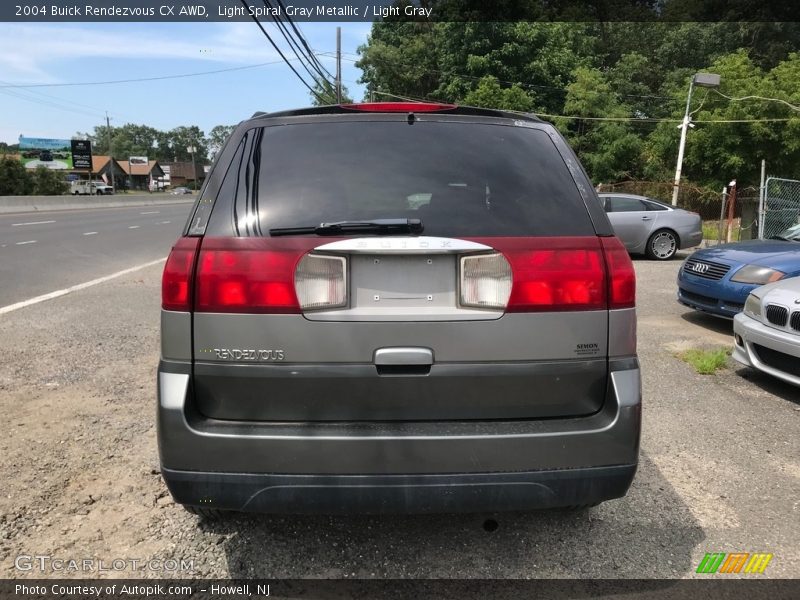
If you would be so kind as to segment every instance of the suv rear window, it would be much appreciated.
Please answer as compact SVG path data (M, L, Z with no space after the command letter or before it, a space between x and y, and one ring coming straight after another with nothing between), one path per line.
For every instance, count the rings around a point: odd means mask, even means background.
M271 228L314 226L326 222L418 217L423 223L425 236L536 236L595 235L592 223L576 184L557 149L545 131L521 127L475 123L418 120L411 126L405 120L320 122L254 128L246 132L227 171L206 233L219 236L267 235Z

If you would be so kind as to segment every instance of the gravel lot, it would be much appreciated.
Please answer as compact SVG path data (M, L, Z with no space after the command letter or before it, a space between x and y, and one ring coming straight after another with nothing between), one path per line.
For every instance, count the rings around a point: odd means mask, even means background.
M182 576L219 577L411 577L529 578L534 577L691 577L704 552L770 552L775 555L764 577L800 577L800 390L734 365L713 376L700 376L673 355L684 348L731 346L731 323L691 312L674 301L675 277L681 261L663 264L636 260L639 283L639 344L644 382L644 426L640 470L628 497L579 513L555 511L490 515L379 517L297 517L235 516L216 524L201 523L172 502L159 475L154 420L154 375L158 357L159 265L0 317L0 393L6 433L0 440L0 464L4 487L0 503L0 566L4 577L62 576L66 573L19 571L13 566L18 555L44 555L63 558L192 560L194 568ZM112 575L158 577L172 572L126 570ZM500 526L490 533L482 525L492 517Z

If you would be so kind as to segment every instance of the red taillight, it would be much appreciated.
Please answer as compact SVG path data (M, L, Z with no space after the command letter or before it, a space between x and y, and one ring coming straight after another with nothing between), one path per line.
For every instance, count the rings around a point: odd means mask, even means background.
M181 238L175 244L166 262L162 277L162 306L163 310L180 311L192 311L192 276L194 268L194 262L200 238Z
M635 303L635 275L632 263L624 247L617 238L588 237L548 237L470 238L474 241L492 247L504 255L511 267L512 287L506 308L506 312L531 312L596 310L633 307Z
M506 312L600 310L606 308L606 294L605 271L600 244L597 237L576 237L572 238L509 238L503 241L495 240L494 247L502 251L511 265L513 277L513 285Z
M340 107L345 109L369 112L432 112L450 110L457 108L454 104L414 102L375 102L371 103L341 104Z
M601 239L607 263L609 286L609 309L630 308L635 306L636 283L634 266L627 251L618 238L614 237L605 237Z
M198 257L195 311L202 312L276 313L301 313L293 279L298 262L313 246L319 243L317 239L297 238L277 240L273 238L205 238Z

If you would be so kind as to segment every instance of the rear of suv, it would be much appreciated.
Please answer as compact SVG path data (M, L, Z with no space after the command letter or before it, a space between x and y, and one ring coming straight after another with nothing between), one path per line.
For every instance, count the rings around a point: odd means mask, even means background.
M257 114L238 126L218 156L184 230L166 262L162 284L161 359L158 372L158 436L163 478L176 501L201 514L214 510L303 513L368 513L489 511L589 505L625 495L637 469L642 392L636 350L635 271L576 157L554 127L531 116L440 104L372 103Z

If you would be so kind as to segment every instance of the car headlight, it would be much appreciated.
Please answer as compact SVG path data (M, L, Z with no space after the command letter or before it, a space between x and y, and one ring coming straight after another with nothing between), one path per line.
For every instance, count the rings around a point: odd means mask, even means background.
M762 285L779 280L784 277L785 273L771 268L754 265L746 265L740 269L731 277L731 281L741 283Z
M747 298L744 307L744 313L753 318L760 319L761 315L761 299L751 293Z

